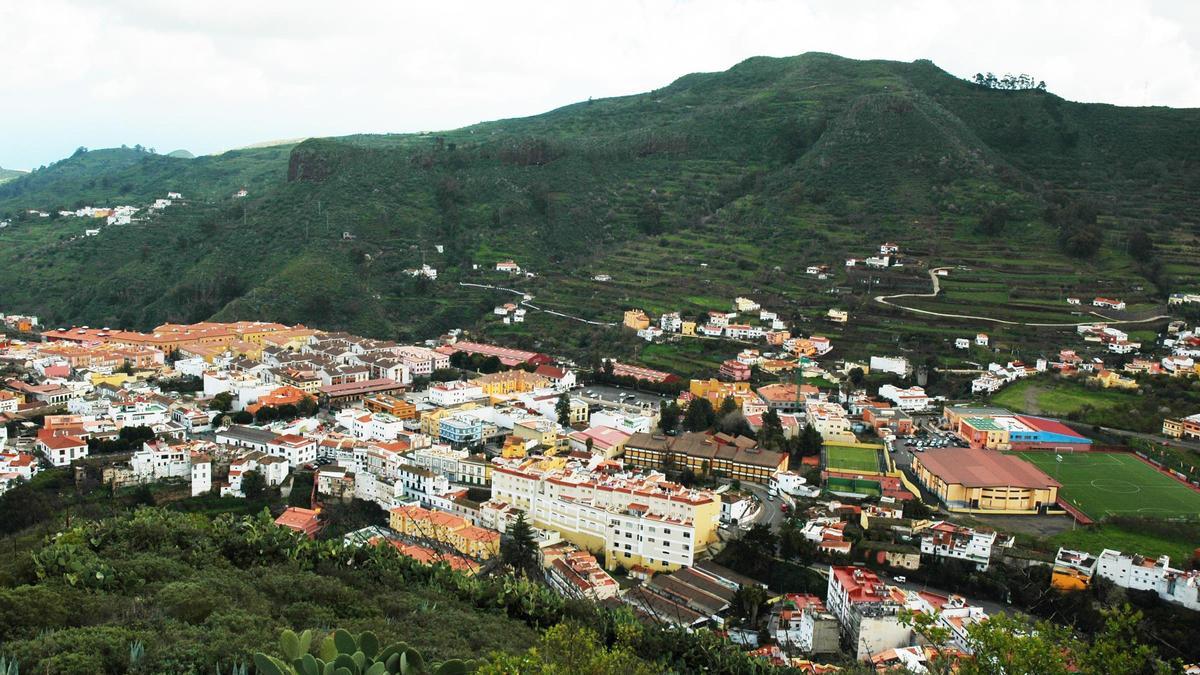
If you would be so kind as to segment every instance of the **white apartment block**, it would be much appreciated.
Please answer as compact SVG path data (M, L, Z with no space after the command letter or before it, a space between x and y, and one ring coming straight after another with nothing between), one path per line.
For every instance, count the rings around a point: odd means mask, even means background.
M1105 578L1124 588L1154 592L1164 601L1183 606L1194 611L1200 611L1200 571L1185 571L1171 568L1169 557L1164 555L1156 559L1147 558L1136 554L1128 554L1105 548L1097 558L1095 574Z
M879 387L879 396L886 400L892 401L898 408L907 412L924 410L929 407L931 400L925 393L924 389L920 387L901 388L888 384Z
M315 462L317 455L317 440L296 434L285 434L277 437L267 444L267 453L284 458L290 467L298 467L302 465Z
M903 357L893 357L871 356L869 363L869 369L872 371L893 373L903 377L908 375L910 368L908 360Z
M659 570L672 570L691 565L715 538L720 515L720 497L710 492L689 490L667 481L659 473L646 476L631 474L608 475L596 474L578 468L556 468L552 462L533 459L519 462L497 463L492 470L492 499L503 501L527 512L535 525L558 532L565 539L583 548L604 551L607 568L640 564Z
M476 385L472 385L468 382L456 381L438 384L430 387L428 391L428 399L431 404L441 407L452 407L483 398L484 396L482 388Z
M185 445L172 446L161 440L153 440L143 444L141 449L133 453L130 459L130 468L139 481L151 481L164 479L189 477L191 473L191 460L189 447Z
M973 562L979 571L985 571L989 568L992 550L997 538L997 533L993 531L976 530L968 527L962 527L939 520L921 534L921 553L943 558L954 558Z

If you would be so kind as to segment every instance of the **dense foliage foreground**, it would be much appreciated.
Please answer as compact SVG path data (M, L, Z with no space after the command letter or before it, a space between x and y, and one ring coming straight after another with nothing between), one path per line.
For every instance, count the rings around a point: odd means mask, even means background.
M255 652L275 653L283 629L310 629L322 636L339 627L355 633L370 630L384 644L403 641L431 661L473 658L482 669L560 672L766 671L770 668L748 658L707 631L693 635L641 626L628 613L603 611L588 603L567 601L536 584L502 575L484 579L467 577L441 566L425 567L387 547L348 548L335 541L311 541L275 525L268 516L209 516L145 508L99 521L68 520L68 527L45 538L13 536L0 540L0 654L17 660L23 673L217 673L244 666L252 672Z

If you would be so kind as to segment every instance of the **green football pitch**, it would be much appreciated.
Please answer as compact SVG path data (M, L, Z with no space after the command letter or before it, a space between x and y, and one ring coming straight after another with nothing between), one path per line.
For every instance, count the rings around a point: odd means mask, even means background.
M847 446L829 445L825 447L826 453L826 469L878 473L880 469L879 450L872 448L866 448Z
M1186 516L1192 518L1200 517L1200 493L1182 483L1162 474L1130 453L1066 452L1041 451L1016 453L1022 458L1032 463L1062 484L1060 497L1096 520L1109 515L1164 517Z

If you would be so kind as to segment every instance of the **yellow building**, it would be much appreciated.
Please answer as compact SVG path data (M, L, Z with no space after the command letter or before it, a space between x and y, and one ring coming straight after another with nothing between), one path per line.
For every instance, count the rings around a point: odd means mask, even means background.
M681 334L685 336L695 336L696 332L696 322L692 321L683 321L681 324Z
M1090 379L1104 388L1113 388L1134 390L1138 388L1138 383L1134 379L1109 370L1103 370Z
M500 544L500 533L496 531L471 525L466 526L449 533L447 543L452 546L459 552L467 556L481 560L486 560L499 554Z
M385 412L401 420L414 419L418 416L415 405L403 399L385 394L379 394L364 398L363 402L366 409L372 412Z
M472 385L480 387L485 395L492 397L500 397L518 393L524 393L548 387L552 384L549 379L520 369L515 369L484 375L471 381Z
M513 424L513 436L524 441L533 441L543 448L557 448L558 429L557 424L546 419L538 417L521 420Z
M716 411L727 397L732 397L746 415L766 412L766 406L758 395L751 390L750 383L745 381L731 382L726 382L715 379L701 380L692 379L690 383L688 392L690 397L707 399ZM682 407L686 407L689 402L689 396L681 396L678 402ZM762 410L753 410L760 405Z
M505 459L521 459L526 457L528 453L526 447L525 440L513 435L511 435L505 438L501 451L501 457Z
M1038 514L1056 506L1059 483L1031 464L1014 456L991 450L968 448L934 448L914 456L911 467L918 480L925 488L939 497L949 510L971 512L1004 512L1016 514Z
M642 330L650 326L650 320L643 310L637 309L625 310L623 322L626 327L636 330Z
M389 520L390 528L409 537L449 545L461 554L481 560L485 560L499 553L500 532L473 526L460 516L440 511L427 509L419 506L403 506L391 510Z
M625 442L623 459L628 466L647 470L690 469L698 476L767 484L775 474L787 470L788 454L759 449L755 440L743 437L734 437L726 435L688 432L674 437L655 434L635 433Z
M267 347L271 347L294 351L299 351L308 344L317 331L305 328L293 328L295 329L276 331L248 332L243 335L244 340Z
M118 372L107 374L92 372L89 378L92 385L97 387L101 384L106 384L115 387L120 387L129 382L139 380L133 375Z
M420 423L421 433L434 437L440 437L440 423L443 418L465 410L470 410L479 406L473 402L469 402L462 405L450 408L436 408L424 411L420 414Z
M263 345L243 340L233 340L228 342L203 343L199 342L183 344L176 350L179 355L199 357L212 364L216 358L228 352L236 356L242 356L256 361L261 360Z

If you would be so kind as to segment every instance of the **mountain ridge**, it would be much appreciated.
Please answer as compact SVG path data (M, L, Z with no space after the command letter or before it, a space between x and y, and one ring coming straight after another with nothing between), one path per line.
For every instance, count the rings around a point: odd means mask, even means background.
M857 61L818 52L792 57L753 57L721 72L689 74L651 92L577 102L535 116L485 122L439 133L343 136L187 159L87 153L0 186L0 214L106 199L147 199L180 190L191 204L156 217L168 227L160 238L143 228L109 229L85 248L41 232L0 253L0 282L16 282L16 270L36 270L8 296L15 309L39 312L53 321L148 327L169 319L262 318L317 323L385 336L422 336L455 325L479 326L490 299L452 285L509 256L547 278L523 282L555 307L612 321L625 305L667 309L696 273L685 261L724 250L732 267L707 270L713 296L762 285L792 294L797 316L816 315L839 299L820 295L794 278L805 265L863 251L879 238L901 239L921 254L963 256L962 262L1010 275L1010 252L1033 250L1037 266L1056 270L1071 288L1114 286L1134 304L1160 303L1163 292L1199 281L1185 266L1200 218L1200 109L1123 108L1066 101L1046 91L998 91L954 77L929 62ZM1164 263L1153 275L1123 250L1133 232L1147 232L1160 243ZM96 289L72 295L48 269L63 263L102 277ZM638 257L642 277L607 287L586 282L589 272L623 268ZM437 297L402 270L424 262L440 268ZM99 258L103 240L111 235L115 250L139 251L138 261ZM567 352L593 350L595 341L570 326ZM1087 258L1073 257L1054 243L1061 239L1087 241ZM143 289L149 302L104 289L121 283ZM1085 222L1051 220L1051 208L1074 215L1085 202ZM507 335L523 343L558 339L553 336ZM1049 307L1049 292L1031 284L1028 291ZM248 189L249 199L232 199L236 189ZM899 275L887 283L920 284Z

